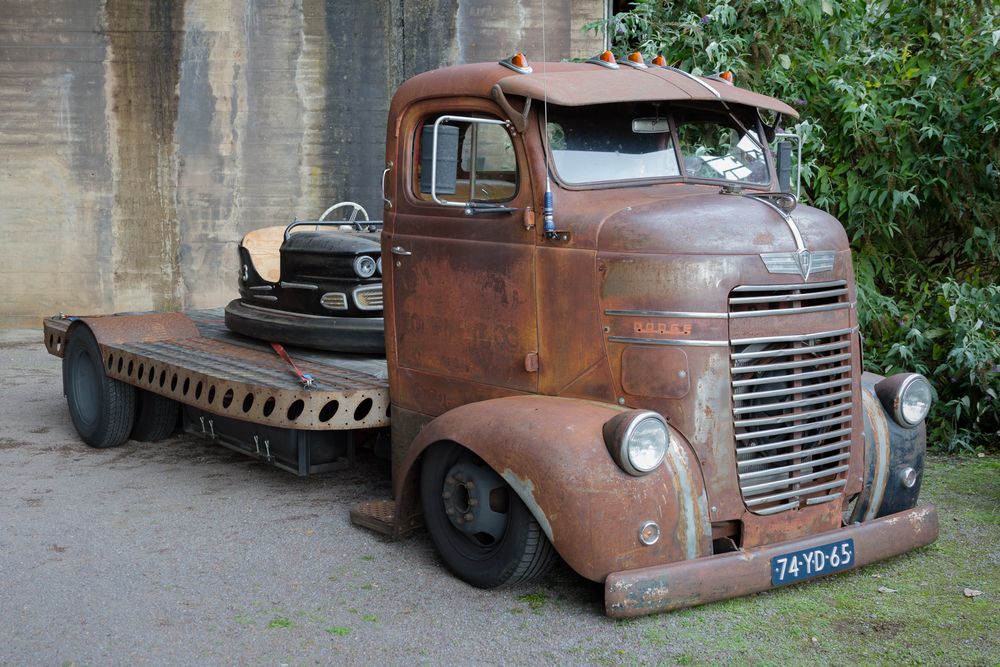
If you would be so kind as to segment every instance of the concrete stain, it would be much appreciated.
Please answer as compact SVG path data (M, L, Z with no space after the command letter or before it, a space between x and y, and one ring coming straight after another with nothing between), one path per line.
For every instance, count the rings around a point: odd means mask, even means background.
M110 114L109 121L115 152L111 155L114 177L114 207L112 222L115 303L133 308L174 309L180 307L179 227L175 206L177 168L175 163L174 136L177 114L184 4L183 0L154 0L139 4L123 0L108 0L104 8L104 18L109 44L108 74Z

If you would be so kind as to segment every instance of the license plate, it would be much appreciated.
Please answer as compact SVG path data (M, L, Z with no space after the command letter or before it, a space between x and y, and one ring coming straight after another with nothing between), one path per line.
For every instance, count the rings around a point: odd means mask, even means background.
M772 585L777 586L843 570L852 566L855 559L854 544L852 538L776 556L771 559Z

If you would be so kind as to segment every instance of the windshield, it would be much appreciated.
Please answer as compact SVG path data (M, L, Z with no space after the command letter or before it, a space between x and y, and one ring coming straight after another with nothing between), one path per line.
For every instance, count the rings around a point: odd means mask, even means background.
M570 185L641 179L689 178L751 183L763 185L769 183L769 173L755 117L745 112L735 119L728 114L694 110L668 113L657 103L641 103L575 107L549 106L547 129L549 148L556 172L562 182ZM671 128L676 126L677 146Z

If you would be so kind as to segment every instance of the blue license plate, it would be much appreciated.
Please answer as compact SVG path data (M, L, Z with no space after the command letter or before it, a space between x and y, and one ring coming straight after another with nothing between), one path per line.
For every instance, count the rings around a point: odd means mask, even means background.
M854 544L852 538L776 556L771 558L772 585L778 586L847 569L853 565L855 560Z

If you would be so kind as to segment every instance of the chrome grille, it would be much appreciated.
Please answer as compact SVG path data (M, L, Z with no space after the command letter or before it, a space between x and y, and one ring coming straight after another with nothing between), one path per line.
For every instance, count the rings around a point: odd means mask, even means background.
M735 447L740 488L746 507L758 514L771 514L841 498L850 461L852 409L852 347L856 332L853 327L812 333L730 340ZM850 308L846 280L820 283L771 286L742 286L734 289L729 300L730 318L788 314Z
M361 287L354 291L353 296L355 303L360 310L381 310L383 307L383 291L381 285L373 285L375 286Z
M320 302L323 307L332 310L347 310L347 301L345 293L329 292L322 295L320 299Z

